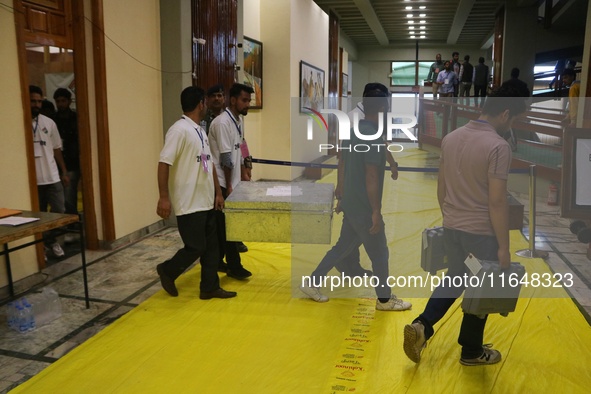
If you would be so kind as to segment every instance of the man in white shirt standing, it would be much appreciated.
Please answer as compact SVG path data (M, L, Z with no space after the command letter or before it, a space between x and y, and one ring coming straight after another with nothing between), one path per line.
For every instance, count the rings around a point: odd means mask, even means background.
M254 91L251 87L241 84L234 84L229 91L229 104L220 115L213 120L210 126L209 137L211 141L211 149L214 163L217 171L219 182L224 198L228 197L241 180L243 172L247 173L245 159L249 160L248 150L244 137L244 129L241 115L246 116L250 107L251 95ZM217 215L220 240L220 261L225 254L227 266L227 275L234 278L244 280L253 274L242 266L237 242L226 240L225 229L225 215L220 211Z
M236 292L226 291L220 287L217 271L218 255L218 238L214 211L223 209L223 199L212 160L209 142L205 130L199 125L205 114L205 93L203 89L191 86L183 90L181 97L183 116L171 126L167 133L158 165L158 178L159 198L157 206L157 214L163 218L169 218L173 207L177 218L178 230L185 247L179 250L172 258L158 265L157 270L163 288L174 298L179 295L174 281L195 261L200 257L201 269L200 299L225 298L236 297Z
M69 180L61 149L62 143L58 129L54 121L40 113L43 100L43 93L41 88L30 84L29 89L31 103L33 142L40 211L47 212L49 204L52 213L65 213L64 186L69 186ZM56 239L54 232L48 232L46 236L48 245L56 257L62 257L65 253Z

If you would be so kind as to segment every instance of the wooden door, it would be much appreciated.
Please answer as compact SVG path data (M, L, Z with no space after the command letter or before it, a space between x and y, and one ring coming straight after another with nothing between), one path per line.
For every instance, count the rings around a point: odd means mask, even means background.
M226 92L235 81L235 77L237 54L237 0L192 0L192 23L193 37L206 40L204 45L193 43L193 67L194 71L193 84L206 90L213 85L220 83L224 85Z

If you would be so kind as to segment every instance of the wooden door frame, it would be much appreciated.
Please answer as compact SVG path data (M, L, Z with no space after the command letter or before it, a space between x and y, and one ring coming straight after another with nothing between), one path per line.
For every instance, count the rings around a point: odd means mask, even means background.
M84 214L86 242L88 249L99 249L93 187L91 142L90 131L87 72L86 53L84 4L80 1L71 1L72 18L73 48L74 52L73 59L74 71L76 78L76 90L80 152L80 161L82 177L82 189L84 205ZM31 119L29 87L29 80L25 42L25 19L24 8L21 0L13 0L17 43L17 52L22 96L24 129L29 131ZM25 132L26 153L28 165L28 177L32 210L39 210L39 204L32 136L30 132ZM44 249L42 244L37 245L38 267L45 268ZM44 44L47 45L47 40L43 39Z

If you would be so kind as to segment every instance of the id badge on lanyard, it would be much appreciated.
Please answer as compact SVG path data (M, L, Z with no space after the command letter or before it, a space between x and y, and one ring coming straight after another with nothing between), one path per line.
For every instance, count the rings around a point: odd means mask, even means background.
M34 128L33 129L33 136L34 154L34 158L38 158L43 156L43 150L41 144L42 144L42 140L40 135L37 135L37 130L39 121L37 117L37 121Z
M247 143L245 139L243 139L241 144L240 145L241 153L243 158L250 156L249 149Z
M208 155L204 153L202 153L200 157L201 157L201 161L202 167L205 173L209 173L209 168L207 160L207 157Z

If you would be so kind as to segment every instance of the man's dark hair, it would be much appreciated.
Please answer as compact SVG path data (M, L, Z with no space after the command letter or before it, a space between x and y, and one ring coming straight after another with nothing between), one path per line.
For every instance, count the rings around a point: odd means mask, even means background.
M365 97L367 93L367 92L376 90L385 93L386 93L388 96L390 92L386 86L380 83L375 82L373 83L369 83L365 85L363 93L363 97Z
M483 64L485 61L484 57L479 57L479 58L478 62Z
M195 86L191 86L184 89L181 94L181 104L183 112L186 113L193 111L199 104L204 101L205 97L205 93L203 89Z
M518 78L520 74L520 72L519 68L515 67L516 68L512 68L511 73L511 78Z
M572 76L574 78L576 77L576 73L574 69L566 69L562 72L562 76L567 75Z
M229 97L231 97L238 98L241 94L243 91L248 93L249 94L255 93L252 87L248 86L249 85L234 83L236 84L233 84L229 92Z
M208 89L207 94L208 97L212 96L217 93L224 93L224 88L223 84L216 84Z
M66 98L67 100L71 100L72 96L71 92L67 89L63 88L57 88L53 95L54 100L60 97Z
M388 107L388 100L389 94L384 92L380 90L372 90L367 92L363 99L364 111L366 115L373 115L383 111L387 111Z
M30 85L29 88L29 93L31 94L36 93L42 96L43 96L43 92L41 88L37 86L33 85Z
M46 99L43 99L41 107L40 113L48 117L49 117L53 116L56 112L56 110L54 104L50 101Z
M470 60L470 56L469 55L465 55L464 59L465 61L469 61Z
M482 113L486 115L496 116L509 109L509 114L511 117L516 116L526 111L527 106L526 103L526 97L524 90L509 84L505 84L499 88L494 90L487 98L483 108Z
M452 53L452 58L456 55L460 56L459 55L459 52L455 51Z

